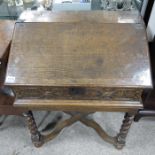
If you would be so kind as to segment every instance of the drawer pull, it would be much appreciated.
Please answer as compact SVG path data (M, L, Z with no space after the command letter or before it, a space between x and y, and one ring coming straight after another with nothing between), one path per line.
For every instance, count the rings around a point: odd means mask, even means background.
M85 93L85 89L83 88L76 87L72 87L70 88L69 89L69 94L72 95L84 95Z

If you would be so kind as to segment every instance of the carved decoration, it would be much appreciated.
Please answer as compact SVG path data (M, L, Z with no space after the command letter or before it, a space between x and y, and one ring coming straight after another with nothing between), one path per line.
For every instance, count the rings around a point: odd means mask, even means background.
M141 97L142 89L123 88L103 88L89 87L83 88L85 87L45 87L47 88L41 87L37 88L39 87L28 86L23 89L22 87L14 87L13 90L14 90L16 94L16 98L19 99L59 99L74 100L72 99L79 100L97 100L108 100L127 101L136 101L140 99Z

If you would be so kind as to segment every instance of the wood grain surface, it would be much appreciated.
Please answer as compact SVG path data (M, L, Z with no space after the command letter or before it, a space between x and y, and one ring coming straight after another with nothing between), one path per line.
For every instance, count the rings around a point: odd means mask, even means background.
M63 111L74 111L89 112L104 111L129 112L135 112L139 109L143 107L140 101L107 101L101 100L103 101L95 100L45 100L29 99L31 100L25 99L19 99L15 101L14 106L16 107L25 108L31 110L44 110Z
M150 72L150 66L147 42L143 25L139 24L107 24L97 23L81 22L79 23L16 23L9 59L5 84L11 86L19 85L20 86L24 85L41 86L88 86L111 87L129 87L148 88L152 86Z

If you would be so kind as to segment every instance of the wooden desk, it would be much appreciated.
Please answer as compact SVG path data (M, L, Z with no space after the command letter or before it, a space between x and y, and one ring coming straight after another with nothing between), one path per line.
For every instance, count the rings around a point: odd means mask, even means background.
M125 139L133 119L134 113L142 106L141 101L141 94L143 89L152 87L147 41L144 26L142 22L134 23L126 23L122 24L118 23L91 22L87 14L87 20L75 22L71 21L70 22L34 23L16 23L10 53L5 82L5 85L13 89L16 96L15 106L27 108L30 110L41 109L61 110L71 115L72 117L57 125L53 132L46 136L41 135L36 126L35 121L31 112L25 113L32 136L32 140L36 147L43 145L41 144L52 139L66 126L70 125L77 121L80 121L86 125L94 128L104 140L113 144L118 148L122 148L125 144ZM88 119L86 116L91 113L98 111L120 111L127 112L124 119L120 132L116 137L109 137L102 128L93 120Z

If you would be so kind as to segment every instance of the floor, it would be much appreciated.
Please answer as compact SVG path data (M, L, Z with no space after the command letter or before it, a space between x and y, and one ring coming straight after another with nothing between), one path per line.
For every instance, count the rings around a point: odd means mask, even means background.
M0 155L155 155L155 118L149 118L151 119L146 118L137 123L133 123L130 131L128 136L126 145L123 150L117 150L111 145L105 142L98 136L94 130L87 127L78 122L68 128L64 129L58 137L46 144L40 148L36 148L32 145L29 132L26 126L24 118L15 116L8 116L5 121L0 127ZM118 132L121 124L121 120L123 119L123 113L97 113L92 116L95 120L101 124L101 125L109 134L114 135ZM48 116L46 112L41 112L35 112L34 115L41 131L49 124L51 120L55 119L55 118L63 115L64 118L68 116L59 112L51 112ZM41 120L45 117L44 121ZM1 116L0 120L2 120Z

